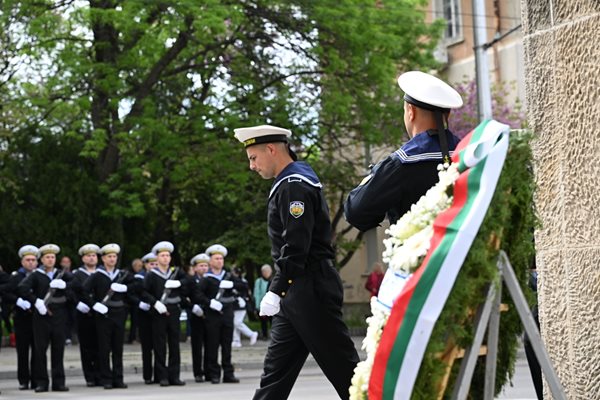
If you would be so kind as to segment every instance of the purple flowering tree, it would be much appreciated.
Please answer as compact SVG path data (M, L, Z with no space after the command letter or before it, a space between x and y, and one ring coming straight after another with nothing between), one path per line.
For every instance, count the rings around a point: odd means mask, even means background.
M452 112L450 116L449 125L452 131L457 137L462 138L472 130L479 124L477 102L477 86L475 80L470 80L454 86L463 98L464 103L463 107ZM526 119L525 112L521 103L517 100L516 104L509 104L511 97L509 94L510 84L506 83L499 83L492 86L492 108L493 118L498 121L506 124L513 128L526 128Z

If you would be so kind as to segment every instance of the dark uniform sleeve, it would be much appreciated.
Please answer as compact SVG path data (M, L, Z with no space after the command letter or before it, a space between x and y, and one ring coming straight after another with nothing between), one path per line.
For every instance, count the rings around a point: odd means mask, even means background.
M283 244L280 250L280 257L274 262L278 268L269 291L284 297L294 277L304 274L307 258L309 252L315 220L315 209L318 205L315 199L314 191L301 182L291 182L279 189L278 196L279 215L282 225L282 234ZM302 215L292 216L291 203L298 202L303 204Z
M95 300L95 296L94 289L96 284L95 281L97 272L87 277L84 281L82 286L81 295L79 300L87 305L91 308L94 304L96 299Z
M20 279L19 272L14 272L10 277L7 283L2 286L2 300L4 304L10 304L14 305L19 297L17 293L17 287Z
M17 295L23 299L29 301L33 305L37 299L33 292L33 289L35 285L35 277L36 279L35 273L32 273L24 279L18 284L17 291Z
M152 277L153 273L147 273L144 281L143 290L141 296L141 300L146 303L151 305L152 307L158 299L153 295L155 288L154 289L156 277Z
M398 198L403 195L403 190L407 180L406 171L400 161L393 156L389 156L375 167L370 175L363 180L360 185L353 189L349 194L344 205L344 212L346 220L353 226L362 231L366 231L376 227L383 221L387 212L395 206L398 202Z

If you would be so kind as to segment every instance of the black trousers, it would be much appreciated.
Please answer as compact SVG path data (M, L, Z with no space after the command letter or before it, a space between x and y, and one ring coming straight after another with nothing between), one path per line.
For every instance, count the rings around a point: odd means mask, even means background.
M101 384L99 365L98 335L97 334L95 316L94 317L95 312L91 311L86 314L76 311L77 331L79 342L82 367L85 380L92 383L97 384Z
M100 377L103 384L118 384L123 382L123 351L125 327L125 323L127 316L127 311L125 307L114 308L110 307L107 314L103 315L96 313L95 317L98 340L98 354ZM112 371L110 364L112 358Z
M150 311L144 311L140 310L138 313L139 331L139 335L142 352L143 374L143 378L145 381L153 379L153 345L152 322L152 317Z
M168 315L163 314L159 314L154 310L152 310L152 322L153 344L155 363L155 380L159 381L164 380L171 382L179 380L180 374L180 348L179 344L180 338L180 309L178 305L167 305ZM167 346L168 348L168 367L166 361L167 357Z
M51 350L51 365L52 387L61 387L65 385L65 378L63 361L65 342L65 325L67 321L67 315L65 305L48 306L49 313L43 317L34 311L32 322L34 339L35 363L33 376L37 387L49 387L49 378L47 368L47 358L46 353L49 346Z
M205 356L203 359L203 350L205 346L205 317L197 317L196 315L189 313L189 320L191 328L191 343L192 357L193 373L195 377L204 376L206 367Z
M314 271L308 271L306 275L295 279L286 296L282 299L280 312L272 318L271 340L264 363L264 371L261 377L260 388L255 391L254 400L282 400L287 398L309 353L313 355L318 364L334 387L341 399L349 399L349 389L354 370L359 358L346 326L342 319L343 286L337 270L330 266L323 266Z
M14 320L13 319L16 342L17 360L17 372L18 380L20 385L30 385L30 387L35 387L35 382L33 379L33 372L35 369L35 352L32 319L32 312L25 312L15 311Z
M132 307L129 311L130 315L130 329L128 337L128 343L132 343L135 339L136 341L139 325L139 314L144 311L138 310L140 309L136 307Z
M221 377L221 367L222 369L224 378L234 377L234 369L231 360L231 344L233 336L233 309L231 305L226 305L223 309L223 314L219 313L211 309L207 310L205 322L206 338L205 347L206 357L205 372L209 379ZM219 346L221 349L221 366L218 362L218 354Z

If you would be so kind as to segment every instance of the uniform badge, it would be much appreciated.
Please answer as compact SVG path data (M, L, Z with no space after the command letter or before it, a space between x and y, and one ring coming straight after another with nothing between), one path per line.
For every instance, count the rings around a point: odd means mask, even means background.
M291 202L290 203L290 213L294 218L298 218L303 215L304 211L304 203L300 201L293 201Z

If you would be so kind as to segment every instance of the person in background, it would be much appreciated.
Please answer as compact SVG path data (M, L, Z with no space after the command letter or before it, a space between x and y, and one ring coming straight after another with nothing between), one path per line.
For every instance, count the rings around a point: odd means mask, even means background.
M365 288L370 292L372 297L377 297L380 287L384 277L383 266L380 262L375 262L372 267L372 271L369 275L365 284Z
M75 311L75 304L68 298L66 306L67 318L67 322L65 325L65 345L68 346L72 344L72 336L73 330L76 330L77 321ZM72 261L70 257L65 255L61 257L59 265L59 269L71 273L72 271Z
M232 347L238 348L242 347L241 338L241 334L249 338L249 343L251 346L255 344L259 336L258 332L252 331L244 322L247 313L246 308L247 302L250 301L249 285L246 279L242 275L241 268L235 267L232 271L233 280L238 282L239 286L238 288L234 290L236 300L234 303L234 329L232 343Z
M253 295L255 303L256 310L260 310L260 304L263 298L267 292L269 287L272 275L272 267L268 264L264 264L261 268L260 273L262 274L255 281ZM272 317L268 316L259 316L261 324L261 339L265 341L268 337L268 332Z
M127 341L130 345L135 341L138 336L139 318L139 307L132 307L129 309L130 317L130 328ZM131 265L132 275L135 276L142 271L143 267L143 263L141 259L137 258L132 261Z

